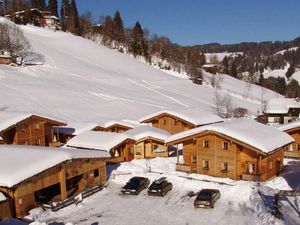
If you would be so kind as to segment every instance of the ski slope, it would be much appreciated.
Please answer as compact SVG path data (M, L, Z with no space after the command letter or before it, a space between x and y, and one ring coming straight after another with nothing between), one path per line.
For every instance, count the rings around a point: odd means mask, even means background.
M63 32L57 32L28 25L21 27L31 44L31 51L43 57L44 65L16 67L0 65L0 110L35 113L52 116L67 122L96 122L104 118L137 120L144 116L164 109L191 108L197 107L215 113L214 102L214 89L209 85L200 86L193 84L189 80L167 74L133 58L97 44L89 40ZM252 85L246 99L244 95L245 83L232 78L226 78L224 84L223 90L232 94L235 106L247 108L252 115L256 114L261 108L261 87ZM264 90L264 101L279 95L268 90Z

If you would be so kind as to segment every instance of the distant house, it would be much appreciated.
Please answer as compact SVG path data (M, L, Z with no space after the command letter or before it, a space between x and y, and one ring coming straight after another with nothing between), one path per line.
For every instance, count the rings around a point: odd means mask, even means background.
M134 157L134 141L127 135L119 133L108 132L96 131L85 131L76 136L68 141L67 144L68 147L76 148L86 150L92 150L105 151L110 152L111 158L108 162L117 163L127 161L131 161Z
M55 127L54 130L55 134L59 135L59 139L62 143L66 143L67 141L85 131L98 131L109 132L122 133L130 129L134 128L133 124L126 122L122 121L108 120L103 120L98 123L89 123L75 122L71 122L66 126Z
M290 145L284 152L284 156L286 157L295 158L300 158L300 121L295 121L278 127L278 129L285 132L291 136L295 139L295 142Z
M12 60L11 56L7 55L0 55L0 64L4 64L9 65L11 62L12 64Z
M145 125L143 125L130 130L124 133L125 134L135 141L134 148L134 158L137 159L151 158L158 157L168 157L168 150L165 144L165 139L171 135L166 131L151 126Z
M53 134L53 126L59 126L66 125L64 122L49 118L32 114L25 113L21 113L9 112L4 111L0 113L0 134L5 144L28 145L51 146L60 146L59 142Z
M75 196L83 192L88 193L94 192L95 188L103 186L106 181L106 167L105 160L111 156L105 151L83 151L75 149L64 149L50 148L31 146L22 146L2 145L0 148L0 196L2 192L12 203L11 215L20 218L28 214L28 212L39 204L45 204L49 207L62 205L62 201L68 199L68 201L73 200Z
M216 74L218 72L218 68L217 64L203 64L201 68L207 72L209 73Z
M298 98L274 98L269 101L267 107L266 111L261 115L258 118L259 121L271 124L286 124L295 120L299 118L300 108L300 99Z
M252 120L242 119L237 119L215 124L209 125L197 128L173 135L166 140L167 145L183 145L183 152L181 162L179 156L177 161L176 170L180 171L191 172L213 176L222 177L226 177L237 180L254 180L263 181L279 174L282 170L284 149L295 140L291 136L275 128L258 123Z
M150 124L154 127L159 128L165 130L171 134L175 134L183 131L191 129L196 127L214 123L218 123L224 121L220 117L210 112L205 111L198 109L177 109L175 110L167 110L156 112L152 114L146 116L140 119L140 122Z

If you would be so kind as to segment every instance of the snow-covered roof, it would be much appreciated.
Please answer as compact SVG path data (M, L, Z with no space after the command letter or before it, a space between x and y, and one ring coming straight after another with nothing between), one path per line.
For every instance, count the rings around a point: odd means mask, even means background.
M25 113L11 112L4 111L0 112L0 132L17 124L17 123L22 121L32 116L36 116L47 119L47 120L51 120L61 124L65 124L65 122L55 119L43 116L31 114L29 113Z
M58 148L41 147L33 146L5 145L0 145L0 186L11 187L37 174L61 163L67 160L77 159L94 158L107 158L111 156L105 151L95 151L89 150L85 151L76 149Z
M59 133L64 134L74 135L78 135L86 131L90 131L100 125L96 123L91 123L75 122L71 122L66 126L64 126L54 127L54 132L57 132L57 128Z
M102 121L102 122L100 121L99 125L102 127L107 128L115 125L119 125L131 128L132 128L136 127L132 124L134 123L132 123L120 120L110 120L106 121Z
M96 131L86 131L76 136L67 142L67 146L71 147L80 148L99 150L103 150L108 152L113 148L117 146L126 140L129 139L129 136L123 133L106 132Z
M289 108L300 108L300 102L298 99L292 98L273 98L268 101L268 104L266 112L266 113L279 114L284 114L288 113Z
M171 135L166 131L161 129L159 129L148 125L144 125L133 129L129 130L124 133L125 134L129 136L134 140L137 141L145 138L150 137L164 141L167 140L165 139Z
M229 120L222 123L214 124L196 128L173 135L166 139L167 143L182 139L191 136L199 134L206 131L210 131L222 134L237 140L253 147L265 153L269 153L273 151L294 141L292 137L285 133L273 127L264 125L253 120L249 119L236 119L232 120Z
M283 125L276 127L280 130L285 131L299 127L300 127L300 121L298 120L296 121L294 121Z
M211 113L213 112L204 111L200 109L194 108L187 108L181 109L183 108L179 108L175 110L167 110L159 111L141 118L140 121L141 122L147 121L153 118L164 114L168 114L174 116L190 123L196 126L204 125L208 124L221 122L223 121L220 117L215 114Z
M0 58L7 58L8 59L12 57L8 55L7 55L0 55Z

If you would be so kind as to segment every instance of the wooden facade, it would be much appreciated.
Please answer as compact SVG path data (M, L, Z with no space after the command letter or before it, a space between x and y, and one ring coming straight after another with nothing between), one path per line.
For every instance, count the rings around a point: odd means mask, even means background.
M5 199L7 200L0 201L0 220L4 218L9 218L13 217L13 211L11 206L11 202L10 199Z
M75 195L89 188L104 185L106 181L106 164L104 159L76 159L66 161L42 172L18 184L11 188L4 187L0 187L0 191L4 193L12 199L13 203L13 216L18 217L22 217L28 214L28 211L37 206L37 203L47 203L60 201Z
M129 130L133 128L127 126L116 123L117 124L110 125L112 126L104 127L98 126L93 129L95 131L114 132L117 133L124 133L124 132Z
M165 146L164 141L153 138L144 138L146 139L137 140L134 146L134 158L137 159L146 159L158 157L168 157L168 153L166 145ZM160 150L162 151L157 151Z
M264 153L258 149L227 136L216 132L210 132L206 131L206 132L169 143L167 144L183 144L183 159L184 163L179 164L179 159L175 169L187 172L192 172L219 177L227 177L236 180L256 180L263 181L277 175L281 172L283 163L283 155L285 146L269 154Z
M19 122L14 125L9 127L6 129L1 131L0 134L2 136L4 145L5 144L27 145L48 146L60 146L59 140L55 139L53 133L53 126L58 126L65 125L64 123L48 119L33 115Z
M183 131L191 129L196 127L195 125L187 121L172 115L165 113L164 113L154 117L140 122L144 123L148 123L153 125L152 126L157 128L162 129L170 133L170 134L174 134L179 133Z
M292 128L284 131L287 133L295 139L295 142L290 145L284 152L284 156L290 158L295 158L300 159L300 127L294 127L296 128Z
M0 55L0 64L4 64L9 65L11 62L12 64L12 58L10 56Z
M107 161L110 163L117 163L130 161L134 159L134 141L129 139L116 146L110 150L111 158Z

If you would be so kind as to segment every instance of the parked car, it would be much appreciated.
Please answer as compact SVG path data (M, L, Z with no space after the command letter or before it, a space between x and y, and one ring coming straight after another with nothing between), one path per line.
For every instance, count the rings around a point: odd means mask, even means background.
M138 195L140 192L148 187L150 183L149 179L144 177L132 177L126 184L122 189L121 193L122 192L124 194L133 194Z
M152 183L148 189L148 195L158 195L163 197L168 191L172 190L173 187L172 183L168 182L166 178L167 177L161 177L160 179L156 180Z
M198 194L194 202L194 207L197 208L214 208L214 206L216 202L221 196L220 191L216 189L202 189Z

